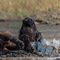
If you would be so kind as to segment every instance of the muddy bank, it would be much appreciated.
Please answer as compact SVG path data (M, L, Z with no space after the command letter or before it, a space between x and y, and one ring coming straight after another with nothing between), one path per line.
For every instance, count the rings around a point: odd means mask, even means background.
M18 50L20 51L0 51L0 57L5 57L3 58L8 57L43 57L36 54L27 52L23 50Z

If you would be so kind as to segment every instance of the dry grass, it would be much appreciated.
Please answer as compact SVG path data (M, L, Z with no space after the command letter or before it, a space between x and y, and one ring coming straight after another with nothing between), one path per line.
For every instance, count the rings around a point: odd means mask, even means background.
M45 10L50 8L55 9L59 6L60 6L60 0L0 0L0 12L1 10L6 11L10 10L13 11L19 11L17 10L21 11L20 10L32 11L33 12L37 10L37 11L40 10Z
M60 12L60 0L0 0L0 18L5 18L5 19L8 19L8 18L15 18L16 20L17 18L24 18L28 16L28 17L32 17L38 20L42 20L42 21L45 21L48 20L49 18L52 18L52 19L49 20L53 20L53 18L55 18L59 16L60 17L60 15L59 15L60 13L59 12ZM52 23L50 21L47 21L47 23ZM52 18L52 17L54 17ZM59 13L59 14L58 13ZM54 20L55 21L55 20ZM52 22L53 22L53 21Z

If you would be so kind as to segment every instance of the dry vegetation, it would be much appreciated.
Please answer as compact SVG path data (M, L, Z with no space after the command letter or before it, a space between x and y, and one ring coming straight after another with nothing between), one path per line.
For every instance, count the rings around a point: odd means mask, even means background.
M9 19L7 18L15 20L13 19L17 19L16 20L20 18L24 18L30 16L28 17L32 17L36 20L42 21L48 23L57 24L59 23L60 15L60 0L0 0L0 18ZM53 22L54 23L52 23L52 22Z

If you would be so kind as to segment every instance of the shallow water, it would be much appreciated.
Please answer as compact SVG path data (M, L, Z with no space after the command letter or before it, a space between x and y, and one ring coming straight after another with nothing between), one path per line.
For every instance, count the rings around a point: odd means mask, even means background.
M56 40L60 40L60 25L40 25L40 24L37 25L36 24L37 28L42 33L43 38L44 38L50 41L52 41L55 38ZM18 37L19 31L21 27L21 23L20 22L13 22L11 23L11 22L8 23L8 22L5 22L5 23L0 23L0 31L8 31L11 32L14 36ZM16 25L13 25L14 24L16 23ZM40 60L39 58L38 60ZM19 59L19 60L21 60ZM12 25L13 25L13 26ZM17 26L18 26L18 27ZM59 55L60 56L60 55ZM24 59L23 59L24 60ZM26 59L25 59L26 60Z
M51 41L52 40L55 38L55 39L60 40L60 25L37 25L37 29L41 32L43 37Z
M38 24L36 25L38 30L42 33L43 38L50 40L50 41L54 39L55 37L55 39L59 39L60 41L60 25L44 25ZM10 31L14 36L18 37L19 31L21 27L21 24L23 23L19 22L3 22L1 23L0 21L0 31Z

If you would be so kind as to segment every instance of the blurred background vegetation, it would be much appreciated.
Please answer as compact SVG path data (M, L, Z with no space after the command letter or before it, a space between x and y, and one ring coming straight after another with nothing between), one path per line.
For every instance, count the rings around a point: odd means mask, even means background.
M39 23L52 24L56 24L56 25L60 24L60 0L0 0L0 19L9 20L18 20L16 21L20 20L19 21L26 17L31 17L36 21L41 22Z

